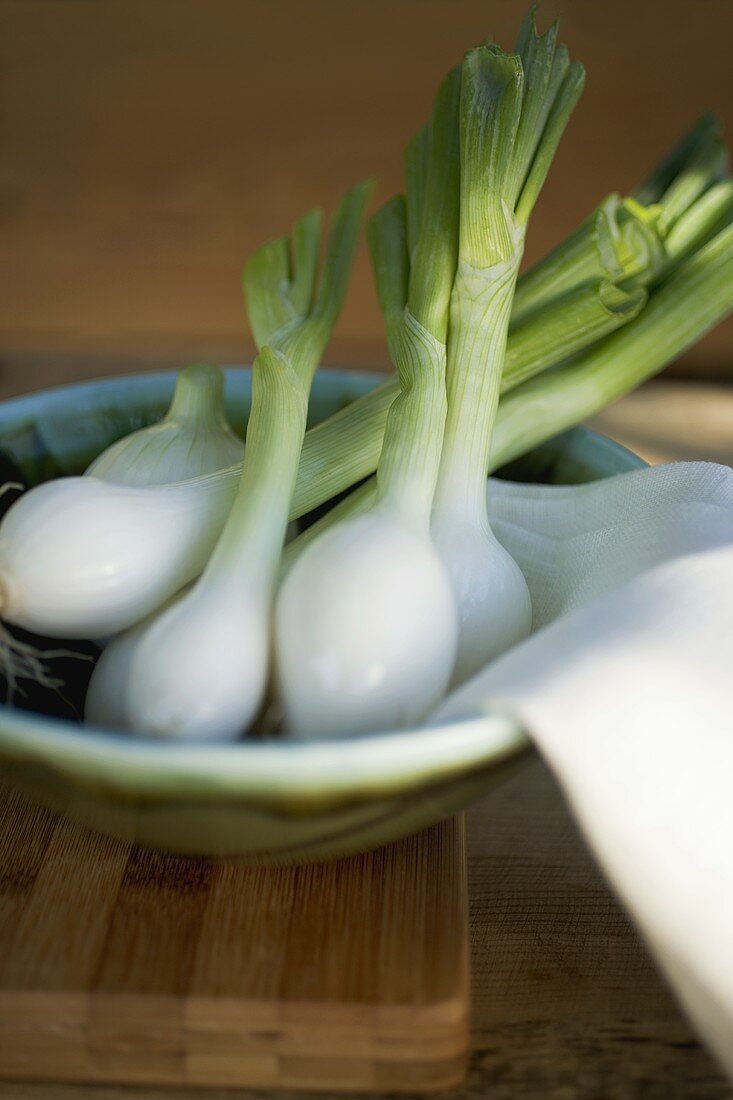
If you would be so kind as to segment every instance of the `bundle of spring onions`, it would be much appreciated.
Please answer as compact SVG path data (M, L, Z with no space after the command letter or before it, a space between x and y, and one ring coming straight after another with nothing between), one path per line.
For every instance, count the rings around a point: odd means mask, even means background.
M162 739L232 739L261 726L265 710L293 735L336 735L419 723L445 693L530 632L533 612L522 572L492 534L486 491L486 474L582 420L656 373L733 309L733 184L717 122L711 115L700 120L631 196L608 195L552 253L518 278L530 216L583 85L583 70L557 39L557 26L540 35L530 12L512 54L489 42L471 50L442 83L429 121L407 147L405 192L382 205L366 225L374 278L395 378L306 431L310 386L340 312L371 183L347 191L333 217L322 261L323 216L314 210L251 256L244 273L245 300L258 352L252 371L252 401L244 448L226 420L220 372L200 365L183 370L165 419L112 444L82 476L51 480L23 494L0 523L0 599L4 636L15 627L51 638L79 637L105 643L86 696L87 721ZM294 538L289 522L319 508L322 516Z

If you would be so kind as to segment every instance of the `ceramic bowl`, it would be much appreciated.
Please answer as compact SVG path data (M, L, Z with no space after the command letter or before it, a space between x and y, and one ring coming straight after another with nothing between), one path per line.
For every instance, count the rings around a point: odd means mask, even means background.
M42 803L116 837L180 853L274 863L318 859L364 850L404 836L458 811L523 764L529 744L524 733L507 716L485 714L440 727L308 741L252 740L226 745L176 745L141 740L2 706L0 710L0 762L6 780ZM161 416L173 391L174 372L123 377L63 387L0 403L0 451L10 456L29 481L81 472L92 458L116 438ZM644 463L624 448L579 427L549 442L511 467L511 477L565 483L592 480L636 468ZM380 375L330 370L317 374L312 395L313 423L383 381ZM250 371L234 367L227 371L227 401L233 425L243 431L249 404Z

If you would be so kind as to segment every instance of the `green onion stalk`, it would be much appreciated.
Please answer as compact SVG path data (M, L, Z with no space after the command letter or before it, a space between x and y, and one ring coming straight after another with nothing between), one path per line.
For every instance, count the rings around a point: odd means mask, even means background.
M538 36L532 12L521 30L516 54L509 55L491 44L469 52L462 66L460 114L460 207L458 262L451 297L447 366L448 413L432 520L433 537L450 575L459 614L459 645L452 683L459 683L528 633L532 623L529 594L521 571L492 535L487 510L485 479L504 366L510 315L529 218L571 113L581 93L585 77L581 65L569 62L564 46L556 46L557 27Z

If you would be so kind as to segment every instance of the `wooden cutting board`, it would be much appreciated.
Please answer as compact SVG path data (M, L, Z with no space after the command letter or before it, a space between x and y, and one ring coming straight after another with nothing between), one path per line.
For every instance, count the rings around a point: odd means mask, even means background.
M468 938L464 824L461 817L377 852L328 864L282 869L249 868L151 853L102 836L37 807L8 787L0 787L0 1077L10 1079L174 1085L231 1085L373 1091L434 1091L456 1085L463 1077L468 1041Z

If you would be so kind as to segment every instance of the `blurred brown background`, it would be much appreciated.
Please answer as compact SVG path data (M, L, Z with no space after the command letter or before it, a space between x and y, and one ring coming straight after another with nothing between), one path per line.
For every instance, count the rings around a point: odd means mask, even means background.
M439 78L466 48L490 34L506 46L513 40L527 0L120 0L2 0L0 11L2 157L0 161L0 370L5 394L118 368L176 364L195 357L241 362L251 351L238 287L242 262L251 249L314 203L330 208L346 185L367 174L377 174L381 199L401 186L403 146L426 115ZM541 24L560 14L563 39L588 68L588 84L537 209L527 252L532 259L558 240L609 190L630 188L703 109L713 106L733 132L733 0L548 0L539 7ZM329 361L381 367L386 357L364 248ZM733 326L729 323L685 357L683 371L733 377Z

